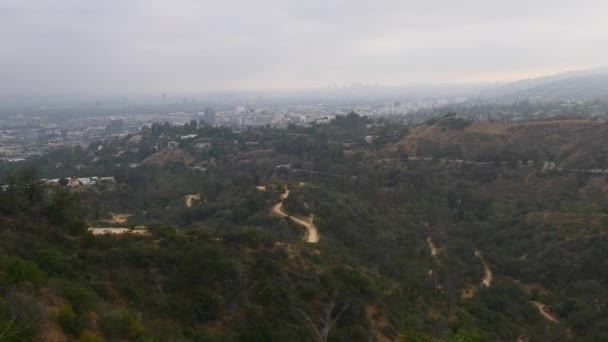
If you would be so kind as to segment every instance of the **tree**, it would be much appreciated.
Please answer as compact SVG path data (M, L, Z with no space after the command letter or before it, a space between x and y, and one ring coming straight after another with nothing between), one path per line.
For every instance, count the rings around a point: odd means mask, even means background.
M63 187L67 186L69 182L69 180L67 178L63 177L59 179L58 184Z
M479 330L475 329L476 330L459 330L452 338L447 341L451 342L482 342L490 340L489 336Z
M41 311L38 305L28 297L15 291L11 291L7 296L0 301L0 341L23 340L29 340L33 332L34 328L41 316Z
M313 320L302 310L298 309L298 311L304 318L307 322L311 328L315 336L319 342L326 342L329 334L331 330L342 314L347 310L349 306L348 304L344 304L340 310L334 315L334 310L336 305L333 299L324 307L324 313L323 317L319 321L320 325L315 324Z

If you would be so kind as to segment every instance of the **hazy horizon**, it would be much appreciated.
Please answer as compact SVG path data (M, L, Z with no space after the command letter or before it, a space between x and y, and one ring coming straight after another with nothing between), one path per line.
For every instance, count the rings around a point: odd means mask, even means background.
M601 66L608 48L598 43L608 40L608 24L601 18L608 10L608 3L601 1L585 1L558 4L547 0L532 2L519 0L508 2L470 0L459 2L392 1L328 1L313 0L305 2L271 0L257 1L232 0L221 3L186 0L173 2L108 0L104 1L48 0L32 1L6 0L0 4L0 76L0 95L59 94L113 94L208 93L228 91L322 89L354 82L392 87L400 86L492 83L512 81Z

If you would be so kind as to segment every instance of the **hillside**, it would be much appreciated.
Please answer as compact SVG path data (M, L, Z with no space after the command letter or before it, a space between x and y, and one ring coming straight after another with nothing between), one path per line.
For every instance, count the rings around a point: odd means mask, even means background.
M608 69L604 68L562 73L555 75L524 80L509 83L487 89L481 92L482 97L496 99L504 101L512 101L533 100L546 102L576 100L583 101L587 100L604 99L608 97Z
M130 135L81 149L63 149L19 165L2 165L4 187L0 194L2 249L0 255L0 321L17 340L135 341L140 340L220 341L589 341L605 340L608 325L607 256L608 181L602 173L543 167L541 160L553 154L560 165L578 163L603 145L604 124L596 121L561 120L514 123L468 122L451 115L413 127L361 117L353 113L324 125L278 129L263 127L236 133L226 128L164 125L143 130L141 142L133 148ZM181 141L173 151L190 157L189 164L171 161L140 165L161 147L192 133L199 137ZM51 185L38 179L74 176L114 177L114 184ZM521 156L536 151L540 153L534 165L517 163ZM27 313L10 324L13 307ZM89 227L103 227L117 234L98 234Z
M161 166L170 163L181 163L187 165L191 163L193 159L188 153L184 151L179 149L175 149L167 148L155 153L144 159L141 162L142 165L154 165Z
M407 136L397 144L397 148L412 156L430 156L477 161L532 161L539 163L547 161L554 162L559 166L582 169L608 168L608 124L600 121L576 120L547 120L516 123L482 122L473 122L453 117L444 117L421 124L411 130Z

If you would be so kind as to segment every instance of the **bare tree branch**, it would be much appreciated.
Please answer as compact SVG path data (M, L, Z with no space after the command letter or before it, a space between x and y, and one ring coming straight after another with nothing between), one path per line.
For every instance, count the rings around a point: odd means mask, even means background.
M37 323L42 315L37 306L33 303L28 302L25 297L14 292L10 292L6 299L6 300L10 305L10 316L11 318L4 329L0 334L0 340L3 340L7 338L17 336L23 333L29 329L35 324ZM24 319L28 319L28 323L22 322L19 324L15 324Z
M330 333L332 328L339 319L344 312L349 308L349 304L345 304L335 316L333 316L334 310L336 306L335 301L332 299L324 309L324 315L319 320L320 327L317 326L309 316L300 309L296 309L305 319L312 329L319 342L326 342Z
M309 324L313 330L313 331L318 339L320 339L320 335L319 331L317 327L312 320L306 313L299 309L296 309L304 318Z

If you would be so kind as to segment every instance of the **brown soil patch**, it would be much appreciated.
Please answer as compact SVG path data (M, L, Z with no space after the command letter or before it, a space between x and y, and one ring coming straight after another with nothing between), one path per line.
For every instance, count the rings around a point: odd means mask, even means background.
M191 208L194 202L200 202L201 200L201 194L190 194L192 195L188 195L184 196L185 205L187 208Z
M395 335L390 337L385 335L385 331L396 331L392 325L388 320L384 314L384 313L380 311L376 305L370 305L366 307L366 316L370 324L371 329L377 342L386 342L395 341L399 337Z
M143 160L141 164L144 165L153 165L160 166L164 165L168 163L183 163L184 165L188 165L192 163L194 159L189 153L183 150L175 148L176 149L165 149L151 155Z

